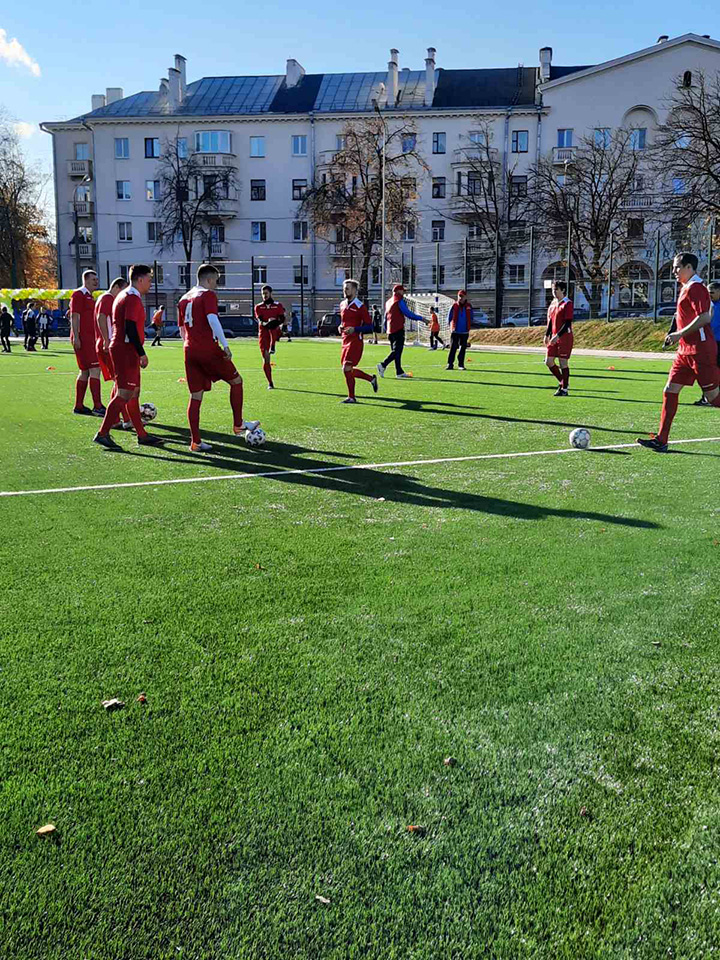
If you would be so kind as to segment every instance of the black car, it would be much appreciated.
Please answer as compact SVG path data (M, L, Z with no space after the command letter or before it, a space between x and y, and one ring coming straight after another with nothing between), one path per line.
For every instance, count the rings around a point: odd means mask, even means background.
M224 315L220 317L221 324L227 337L238 337L253 336L257 334L258 330L258 325L252 316L246 315Z
M341 317L339 313L325 313L318 325L317 334L319 337L338 336L341 321Z

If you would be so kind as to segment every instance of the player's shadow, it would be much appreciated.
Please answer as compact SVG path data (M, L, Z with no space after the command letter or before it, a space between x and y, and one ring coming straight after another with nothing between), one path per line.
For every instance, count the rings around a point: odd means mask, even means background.
M273 442L271 445L273 449L283 449L288 455L307 454L318 454L323 456L350 459L362 459L359 455L345 452L325 450L314 450L290 444ZM228 450L248 449L243 437L236 437L229 434L207 430L203 427L201 431L202 437L206 441L225 445ZM190 442L190 433L188 428L172 424L152 422L149 430L161 430L164 438L166 434L174 434L178 441L182 441L189 446ZM193 462L197 462L196 458Z
M648 382L645 378L628 376L623 375L618 377L612 376L607 376L608 373L622 373L622 371L603 371L606 375L603 377L585 373L576 372L576 367L572 367L572 380L585 379L599 380L624 381L635 380L639 382ZM547 367L545 370L533 371L522 371L512 370L512 376L530 376L543 377L547 378ZM502 375L508 375L509 370L492 370L483 366L481 372L484 374L488 373ZM642 373L645 371L628 371L631 373ZM667 370L662 374L667 377Z

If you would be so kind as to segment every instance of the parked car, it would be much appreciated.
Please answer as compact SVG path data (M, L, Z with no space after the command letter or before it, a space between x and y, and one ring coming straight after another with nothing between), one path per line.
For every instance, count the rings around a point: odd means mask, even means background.
M226 315L221 317L221 323L226 336L230 338L249 336L253 336L257 334L258 327L253 317L248 315Z
M317 326L317 335L320 337L334 336L338 335L340 326L341 318L339 313L325 313Z
M477 308L473 308L473 317L471 325L471 329L480 329L491 328L493 325L490 320L488 315L482 310Z
M674 305L669 306L665 306L658 309L657 316L660 317L674 317L677 310L676 305L672 304Z
M527 311L521 311L506 318L502 321L501 326L506 327L513 327L528 326L528 316ZM546 313L534 313L530 318L530 326L544 326L547 321Z
M162 331L162 337L166 339L176 338L180 337L180 333L178 324L173 322L165 322ZM145 329L145 334L146 338L154 338L156 334L156 329L152 324L148 324Z

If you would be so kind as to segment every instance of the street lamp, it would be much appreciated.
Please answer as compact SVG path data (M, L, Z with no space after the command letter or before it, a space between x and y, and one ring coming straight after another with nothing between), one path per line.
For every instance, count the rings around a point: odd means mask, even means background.
M78 190L86 184L92 182L92 177L86 174L75 188L73 194L74 231L75 245L75 254L76 276L77 286L80 287L81 277L80 265L79 242L78 207Z
M383 126L382 173L382 223L381 246L381 309L384 314L386 297L385 268L386 228L386 152L387 130L386 121L380 110L377 99L372 99L373 106L378 115Z

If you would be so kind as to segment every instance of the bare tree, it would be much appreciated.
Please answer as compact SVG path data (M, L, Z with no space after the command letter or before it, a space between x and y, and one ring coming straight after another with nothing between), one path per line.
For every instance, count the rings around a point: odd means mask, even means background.
M343 145L327 162L301 202L298 215L307 218L318 236L335 243L334 252L337 262L346 263L350 252L357 256L360 268L357 274L362 292L367 293L370 265L380 254L382 223L383 139L386 130L387 139L385 145L386 239L395 244L402 239L406 223L417 224L418 216L413 204L417 191L417 179L428 170L427 164L418 152L416 126L410 121L398 122L372 117L348 122L342 131Z
M532 168L528 186L527 211L532 220L541 227L539 240L547 250L558 251L566 263L568 255L577 276L576 283L588 301L591 317L597 316L600 310L603 286L606 279L611 235L615 234L616 250L632 260L643 243L649 226L660 218L649 183L651 174L643 166L643 151L638 148L635 131L622 128L615 131L599 131L593 136L584 137L576 147L566 149L573 151L563 166L559 166L555 155L541 157ZM568 226L571 232L571 250L567 249Z
M237 186L235 167L219 164L210 166L206 164L201 154L186 149L186 140L177 137L164 142L158 172L160 183L160 197L156 205L156 212L161 224L161 235L158 243L160 250L172 250L179 242L182 246L186 261L186 269L189 277L194 250L197 243L210 244L212 220L219 220L219 213L223 201L232 200Z

